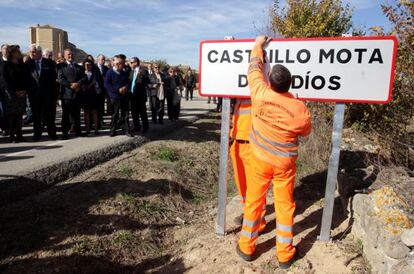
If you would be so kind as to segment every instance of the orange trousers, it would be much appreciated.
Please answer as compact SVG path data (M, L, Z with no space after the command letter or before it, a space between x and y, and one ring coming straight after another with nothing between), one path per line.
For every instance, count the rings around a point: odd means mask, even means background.
M244 206L246 197L246 173L249 164L250 150L251 152L249 143L240 143L235 140L230 148L230 156L231 156L234 173L234 177L236 186L239 194L242 200L241 201Z
M241 251L246 254L253 254L255 250L257 240L261 229L260 224L264 215L263 210L266 203L266 194L271 181L273 184L274 203L276 218L276 256L280 262L288 262L295 254L296 250L293 244L293 232L294 212L296 207L293 195L294 186L296 171L296 166L294 165L289 168L285 168L281 169L259 159L251 153L250 158L247 182L246 201L244 211L244 219L239 241L239 246Z

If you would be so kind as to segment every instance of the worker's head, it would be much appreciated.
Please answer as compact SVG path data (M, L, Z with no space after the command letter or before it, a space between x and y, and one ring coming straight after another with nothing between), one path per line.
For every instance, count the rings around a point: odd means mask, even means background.
M274 66L273 66L269 75L269 81L272 89L277 92L279 93L283 93L288 91L290 87L292 80L292 79L290 71L284 66L279 64Z

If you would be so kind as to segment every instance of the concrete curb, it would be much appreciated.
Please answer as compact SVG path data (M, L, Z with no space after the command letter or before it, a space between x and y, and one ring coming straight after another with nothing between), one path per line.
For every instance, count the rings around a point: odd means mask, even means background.
M144 136L137 136L116 144L79 156L51 165L29 173L17 176L0 176L0 206L16 202L30 196L34 195L51 187L72 177L76 176L85 171L114 158L124 153L137 148L148 142L163 138L166 135L174 131L190 124L208 114L208 110L206 113L197 115L189 119L184 120L180 120L174 123L164 124L162 128L150 131Z

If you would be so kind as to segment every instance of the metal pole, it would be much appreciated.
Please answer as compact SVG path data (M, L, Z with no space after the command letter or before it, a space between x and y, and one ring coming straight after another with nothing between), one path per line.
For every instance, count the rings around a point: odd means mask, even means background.
M218 212L216 228L216 236L225 236L226 226L226 211L227 189L228 164L229 142L230 120L230 112L231 100L228 98L223 98L222 105L221 135L220 150L219 180L218 197Z
M335 189L337 185L337 179L339 164L340 148L341 144L344 119L345 103L337 103L335 106L335 112L333 125L332 142L332 149L330 158L329 163L325 195L325 202L323 212L321 228L320 236L318 238L319 240L324 241L329 241L332 221L333 211L335 196Z

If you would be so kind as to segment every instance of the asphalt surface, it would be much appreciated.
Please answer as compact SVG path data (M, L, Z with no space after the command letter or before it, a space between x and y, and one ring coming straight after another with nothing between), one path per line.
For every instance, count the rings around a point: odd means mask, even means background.
M123 135L119 135L115 137L109 137L109 131L110 117L106 115L104 129L100 131L100 135L95 137L72 137L67 140L63 140L59 139L54 141L49 139L45 130L41 140L37 142L32 142L33 131L32 124L24 126L23 130L26 142L16 144L8 142L8 137L0 137L0 177L17 176L21 176L56 164L62 162L77 158L82 155L103 149L126 141L129 137ZM199 97L195 97L193 101L181 100L181 109L180 120L190 120L194 119L198 116L206 113L210 110L215 109L216 104L207 104L206 98ZM150 128L147 134L163 134L163 127L176 122L170 122L165 114L164 125L155 125L150 122ZM60 123L60 108L58 108L57 126L59 127ZM58 130L58 139L61 133Z

